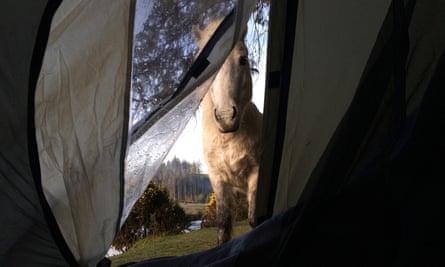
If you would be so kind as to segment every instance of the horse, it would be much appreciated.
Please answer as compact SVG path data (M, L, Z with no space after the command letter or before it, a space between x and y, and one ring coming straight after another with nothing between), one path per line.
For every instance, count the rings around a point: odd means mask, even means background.
M255 207L259 168L259 164L263 148L262 141L262 114L252 101L252 85L251 70L248 57L248 51L244 40L247 32L247 25L243 33L218 71L200 104L202 111L202 140L204 160L208 168L208 174L216 199L217 245L223 244L231 239L233 225L236 194L242 193L247 197L248 211L248 218L250 225L254 228L255 214ZM218 19L211 22L203 29L193 25L192 29L199 49L201 50L223 19Z

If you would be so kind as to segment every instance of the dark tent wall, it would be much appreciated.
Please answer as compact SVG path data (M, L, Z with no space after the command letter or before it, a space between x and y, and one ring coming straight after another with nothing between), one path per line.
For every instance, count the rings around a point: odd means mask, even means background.
M408 32L409 51L406 59L407 63L406 68L406 104L407 114L413 114L418 110L426 90L431 83L432 77L437 69L438 63L444 51L445 41L445 34L444 30L445 20L445 8L442 1L410 1L414 8L411 16L411 20L406 22L409 25Z
M445 223L444 202L444 171L438 166L445 161L443 136L444 128L443 88L443 56L445 52L445 7L442 1L299 1L297 5L272 2L271 13L271 36L285 33L273 31L275 22L288 33L297 29L290 44L285 42L290 38L270 38L270 40L284 40L278 50L269 51L270 62L277 62L277 58L283 58L282 65L270 65L268 96L277 97L275 104L265 105L265 118L271 122L280 122L283 114L288 117L275 128L265 128L280 137L265 149L276 147L266 154L262 166L265 197L262 201L266 218L297 203L301 210L289 239L293 246L288 246L281 263L289 261L305 266L342 264L350 266L395 264L404 266L443 265L444 232L440 226ZM359 48L368 41L363 64L355 62L360 56ZM288 63L289 45L294 48L293 53L301 56ZM282 81L295 79L295 83L274 84L278 72ZM328 22L339 23L348 20L342 27L331 29ZM351 80L357 80L350 93L344 94ZM316 139L326 131L331 132L326 139ZM316 132L305 137L307 127ZM326 30L322 38L311 39ZM331 119L340 110L339 120ZM321 151L310 149L323 144ZM292 71L286 74L286 66L292 66ZM323 60L334 58L343 55L332 62ZM279 97L288 88L285 98ZM273 7L283 7L281 13ZM299 98L291 97L293 90ZM319 14L318 21L310 21ZM318 95L314 98L309 98L313 93ZM283 105L287 111L281 114ZM272 162L269 155L275 155ZM340 43L350 38L344 45ZM303 123L312 120L308 125Z
M265 103L265 135L275 137L266 140L266 146L261 169L262 175L260 190L265 196L258 198L259 206L265 208L264 213L275 214L296 204L300 198L309 180L315 176L314 169L319 168L321 157L328 152L327 146L341 125L359 123L372 134L373 129L372 122L365 122L364 117L366 107L365 103L372 100L375 94L393 94L393 84L400 83L403 92L405 113L408 118L416 112L443 50L444 20L443 7L439 1L322 1L272 2L268 62L269 72ZM371 155L358 153L352 156L362 160L369 159ZM381 103L377 100L372 105L391 106L395 104L386 100ZM357 121L348 121L344 118L348 112L353 114ZM401 127L387 124L379 127ZM337 157L342 157L342 151L337 151ZM381 115L373 120L382 120ZM356 93L359 89L367 93ZM356 164L351 161L345 165Z
M2 116L1 120L0 173L0 208L1 212L0 221L0 266L68 266L57 245L51 232L53 230L44 215L48 210L37 189L40 183L37 148L34 127L34 92L42 60L51 19L60 1L3 1L0 13L0 34L2 38L0 53L0 107Z

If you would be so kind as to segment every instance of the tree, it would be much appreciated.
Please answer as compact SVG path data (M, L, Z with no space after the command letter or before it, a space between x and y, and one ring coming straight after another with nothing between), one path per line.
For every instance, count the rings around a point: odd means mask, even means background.
M192 163L175 158L171 159L173 160L162 163L156 174L154 175L153 180L160 184L164 185L170 191L170 197L178 201L191 202L198 202L203 203L207 200L207 196L212 192L212 190L207 174L200 174L200 165L197 161Z
M170 234L177 234L179 233L188 226L189 222L184 210L175 202L170 199L168 190L166 188L151 181L147 188L134 206L127 219L121 229L119 233L114 240L112 245L116 250L125 251L131 247L135 242L151 234L156 236Z
M251 28L249 28L252 37L246 40L246 44L249 49L249 56L251 68L253 73L259 72L258 68L262 57L266 54L267 44L266 39L267 41L268 28L269 20L270 0L261 0L257 2L257 3L252 13L251 18L253 21Z

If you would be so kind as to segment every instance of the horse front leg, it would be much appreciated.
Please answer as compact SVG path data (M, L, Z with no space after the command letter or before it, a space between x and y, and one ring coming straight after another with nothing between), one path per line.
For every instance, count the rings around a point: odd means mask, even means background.
M228 183L220 182L217 187L218 188L215 193L216 195L216 219L218 231L217 236L217 244L220 245L230 240L232 235L233 212L234 210L234 199L232 187Z
M248 188L247 192L248 208L248 217L249 223L252 228L256 226L255 220L256 200L256 196L258 181L258 177L259 169L257 166L251 173L248 177Z

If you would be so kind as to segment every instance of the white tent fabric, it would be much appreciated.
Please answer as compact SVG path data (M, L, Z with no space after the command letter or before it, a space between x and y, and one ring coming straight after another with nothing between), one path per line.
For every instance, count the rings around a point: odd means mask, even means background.
M128 98L131 53L132 26L132 1L103 1L64 1L57 11L52 24L49 40L36 92L36 128L43 187L48 202L55 216L61 231L76 260L82 265L95 265L107 251L115 235L119 218L121 186L122 160L126 145L126 134L128 121L126 109Z

